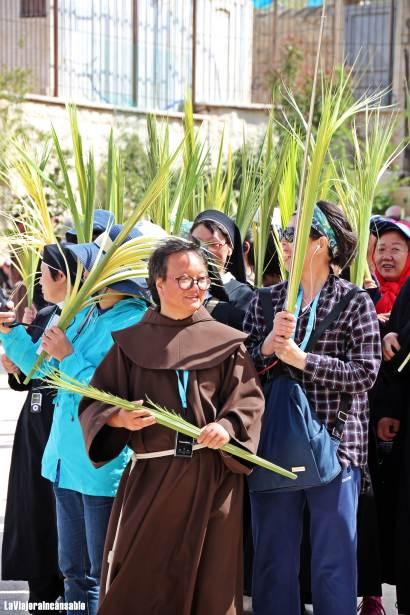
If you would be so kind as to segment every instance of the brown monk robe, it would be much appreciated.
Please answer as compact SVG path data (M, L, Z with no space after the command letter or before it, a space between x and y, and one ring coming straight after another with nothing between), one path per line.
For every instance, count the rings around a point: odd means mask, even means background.
M235 458L219 451L204 448L194 452L191 459L183 459L172 456L138 461L131 470L131 462L124 473L114 505L106 541L102 574L99 615L229 615L242 613L242 504L244 475L249 473L249 468ZM139 324L114 335L116 343L98 368L92 382L94 386L131 400L147 398L180 413L200 428L216 420L229 432L231 442L256 453L264 400L255 370L243 344L244 334L217 322L201 307L190 317L183 320L170 319L150 309ZM115 457L127 443L137 453L174 449L175 432L156 424L137 431L109 427L105 423L118 409L85 398L80 405L80 418L90 458L97 467ZM184 414L179 394L176 370L189 370L187 393L188 407ZM109 577L110 585L106 593L108 553L113 547L118 524L119 529Z

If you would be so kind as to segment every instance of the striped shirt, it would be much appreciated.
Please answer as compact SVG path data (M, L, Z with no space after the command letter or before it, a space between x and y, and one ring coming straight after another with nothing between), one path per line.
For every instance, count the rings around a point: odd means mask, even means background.
M308 352L306 366L303 372L287 365L290 375L300 383L319 418L330 431L333 427L339 407L341 393L348 393L351 397L351 402L341 444L338 450L338 457L343 466L352 465L364 468L367 462L368 430L369 414L367 392L373 385L376 379L381 360L381 347L378 321L374 306L368 294L361 292L354 296L347 307L320 337L314 348L314 352ZM258 371L268 366L274 360L274 356L266 357L261 354L261 347L268 333L265 324L259 294L255 293L245 317L244 330L249 336L245 343ZM320 292L316 316L318 322L325 318L339 301L354 285L331 274ZM285 303L287 288L287 281L271 287L271 291L274 314L282 310ZM304 337L309 316L309 308L299 316L294 341L299 345Z

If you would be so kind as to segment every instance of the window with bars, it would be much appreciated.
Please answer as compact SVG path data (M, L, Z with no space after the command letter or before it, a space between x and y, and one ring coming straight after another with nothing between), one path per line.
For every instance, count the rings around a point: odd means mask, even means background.
M20 0L20 18L47 17L47 0Z

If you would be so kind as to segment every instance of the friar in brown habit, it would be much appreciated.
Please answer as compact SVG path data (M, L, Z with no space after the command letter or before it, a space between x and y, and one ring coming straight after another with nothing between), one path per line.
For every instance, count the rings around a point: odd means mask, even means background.
M115 344L95 373L92 383L95 387L141 403L146 398L177 412L202 429L196 443L187 442L187 438L157 424L147 409L129 412L84 398L80 407L80 418L90 459L97 467L114 458L126 444L134 451L133 458L124 473L114 505L107 535L102 573L99 615L232 615L242 613L242 510L244 477L250 470L243 462L218 450L229 441L251 452L257 450L264 399L257 375L243 344L244 334L213 320L202 305L209 283L206 261L200 249L194 244L178 239L169 239L154 252L149 262L150 286L159 310L149 310L139 324L115 334Z

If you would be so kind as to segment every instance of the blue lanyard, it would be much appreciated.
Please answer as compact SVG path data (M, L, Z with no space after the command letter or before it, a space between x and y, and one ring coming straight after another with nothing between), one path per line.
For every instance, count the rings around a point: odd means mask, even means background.
M314 327L318 302L319 301L320 291L319 291L314 300L310 311L309 318L304 338L299 346L301 350L305 350L311 336ZM298 318L301 310L303 295L303 290L304 289L300 288L297 299L296 303L295 312L295 317Z
M77 330L75 335L71 341L71 344L74 344L78 339L80 335L84 329L90 322L92 317L98 317L98 310L96 309L96 305L95 305L90 308L90 309L80 324Z
M185 411L187 407L187 391L188 383L189 371L185 370L176 370L178 385L179 394L182 406Z

